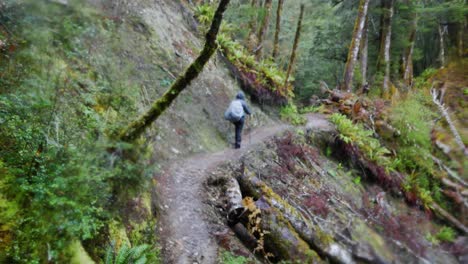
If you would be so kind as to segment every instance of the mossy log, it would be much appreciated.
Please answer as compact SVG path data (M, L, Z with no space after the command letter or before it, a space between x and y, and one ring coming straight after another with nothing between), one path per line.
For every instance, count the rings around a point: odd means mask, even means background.
M184 89L190 85L191 81L195 79L200 73L205 65L209 60L217 48L216 39L222 20L224 12L229 4L230 0L221 0L216 11L210 28L206 36L206 41L203 50L193 63L188 67L183 75L179 76L169 89L157 100L153 104L150 109L134 121L120 133L119 138L123 141L132 141L142 134L146 128L160 116L171 104Z
M265 227L270 231L280 229L289 228L289 232L295 233L312 248L316 252L323 258L325 258L334 263L355 263L350 253L337 242L334 239L334 238L306 219L290 205L280 197L270 188L253 174L246 171L237 176L241 189L245 195L251 196L257 199L258 206L262 211L262 217L266 217L265 222L269 224ZM280 231L277 236L269 237L268 241L272 241L278 249L280 243L273 241L285 236L280 236Z
M278 209L273 206L270 199L265 196L263 196L255 202L257 208L261 209L261 224L262 232L264 232L264 251L273 254L272 258L277 261L286 260L303 263L326 263L321 258L296 231L294 228Z

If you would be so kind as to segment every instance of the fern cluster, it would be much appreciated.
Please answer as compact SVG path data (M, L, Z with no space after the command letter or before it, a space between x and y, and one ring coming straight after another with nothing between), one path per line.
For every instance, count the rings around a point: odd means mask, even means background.
M105 260L104 264L154 264L159 263L158 255L158 251L151 247L150 245L144 244L133 247L129 247L126 243L117 250L114 245L109 246L106 252Z
M390 156L391 152L381 144L379 140L373 137L373 131L365 129L361 124L353 124L353 122L345 116L341 114L335 113L329 118L336 126L339 133L339 138L348 144L351 144L359 148L365 156L365 157L383 167L387 170L387 172L395 170L396 166L400 161L397 159L392 159Z

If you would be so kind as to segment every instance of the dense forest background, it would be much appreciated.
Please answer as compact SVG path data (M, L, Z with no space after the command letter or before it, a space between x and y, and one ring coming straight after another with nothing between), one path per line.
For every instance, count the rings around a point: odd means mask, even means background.
M284 177L273 181L265 197L277 199L277 182L301 181L326 160L334 166L326 167L328 179L337 174L344 185L360 191L347 202L366 217L382 209L362 197L375 196L375 188L393 195L395 212L401 208L424 216L423 224L413 233L410 222L390 214L369 223L369 230L387 239L387 245L397 241L418 259L444 252L440 261L463 261L466 251L467 215L468 127L468 9L466 0L306 0L231 0L215 39L206 36L220 1L34 0L0 0L0 263L153 263L164 262L159 229L165 201L157 186L166 184L170 164L199 153L211 153L228 148L230 126L221 118L226 106L240 88L247 93L255 113L248 126L248 131L284 122L296 126L285 139L275 141L276 156L270 159L278 162L260 168L280 166L275 173ZM272 262L311 259L336 260L327 247L344 227L342 222L322 231L332 233L308 244L303 255L286 250ZM224 248L219 255L221 263L270 262L263 246L265 233L252 231L250 224L244 224L260 246L241 257ZM332 143L313 143L302 128L310 119L310 113L323 115L336 130ZM303 205L328 221L326 212L333 206L317 191ZM200 75L190 84L181 82L191 66ZM204 47L212 45L203 65L193 63ZM278 245L291 243L271 238L264 248L280 251ZM288 200L297 194L281 195L283 205L291 202L297 210L303 208ZM259 212L251 200L243 203L252 210L247 221ZM390 246L381 256L391 255L400 252ZM227 226L225 211L216 220ZM350 252L356 243L345 240ZM251 169L260 175L263 171L251 164ZM135 125L139 126L137 133L130 129ZM259 156L267 150L253 152Z

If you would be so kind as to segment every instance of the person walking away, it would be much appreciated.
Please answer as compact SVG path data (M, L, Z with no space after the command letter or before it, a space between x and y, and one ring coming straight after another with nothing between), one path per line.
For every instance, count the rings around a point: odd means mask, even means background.
M241 145L242 136L242 132L245 121L245 114L249 115L253 114L245 101L245 96L243 92L239 92L234 100L230 104L224 115L226 120L232 122L235 126L235 143L234 148L239 149Z

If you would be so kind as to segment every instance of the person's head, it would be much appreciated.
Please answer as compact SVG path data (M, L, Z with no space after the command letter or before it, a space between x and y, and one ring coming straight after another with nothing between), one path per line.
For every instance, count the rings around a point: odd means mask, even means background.
M236 95L236 99L243 100L245 100L245 96L243 92L241 91Z

